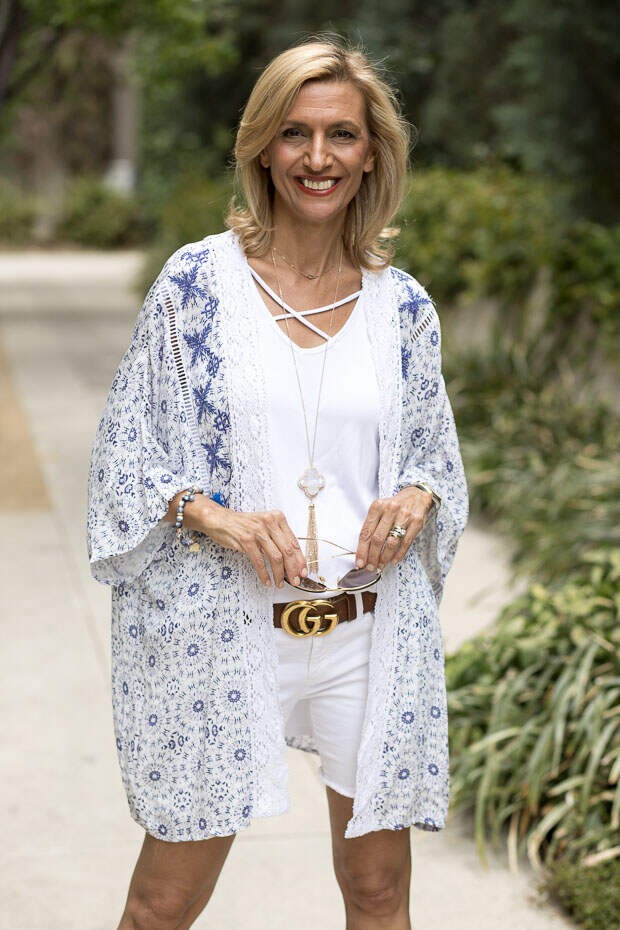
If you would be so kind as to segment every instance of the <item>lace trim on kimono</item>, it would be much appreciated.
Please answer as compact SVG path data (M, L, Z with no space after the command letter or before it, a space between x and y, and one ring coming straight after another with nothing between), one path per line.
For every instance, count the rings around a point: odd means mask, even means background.
M174 361L182 392L183 403L190 431L193 448L194 459L197 463L203 488L207 490L209 486L209 480L201 451L195 408L191 398L188 381L183 363L178 337L175 308L166 284L164 284L164 302L168 316L168 329Z

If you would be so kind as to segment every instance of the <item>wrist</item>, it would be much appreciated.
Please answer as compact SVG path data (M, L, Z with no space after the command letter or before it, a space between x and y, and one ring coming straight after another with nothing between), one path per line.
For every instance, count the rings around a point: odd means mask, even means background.
M431 486L427 482L421 481L408 486L408 488L414 488L429 495L429 505L427 509L427 515L434 511L438 512L441 506L441 498Z
M207 497L203 494L196 494L194 501L188 501L185 506L183 525L189 529L198 531L210 535L210 531L220 523L223 511L227 509L212 499Z
M209 532L209 526L213 524L214 512L226 509L202 493L196 493L194 499L185 501L183 512L183 527L188 530L203 532ZM178 492L169 502L168 510L163 519L175 525L177 519L178 508L186 489Z
M401 491L410 492L415 492L416 496L424 500L426 507L424 516L429 514L433 506L433 498L431 493L414 485L409 485L401 489Z

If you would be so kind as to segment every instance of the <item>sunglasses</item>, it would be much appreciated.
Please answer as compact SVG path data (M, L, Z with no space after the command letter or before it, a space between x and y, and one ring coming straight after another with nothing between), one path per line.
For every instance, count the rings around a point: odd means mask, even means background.
M339 591L350 591L363 590L378 581L381 577L383 569L377 568L371 571L366 568L357 568L354 560L350 560L350 568L345 566L345 572L336 581L334 586L331 581L327 582L325 577L318 572L318 562L323 560L308 560L308 562L308 576L300 578L300 583L295 585L284 579L293 589L314 592ZM355 556L356 552L348 549L328 540L316 537L317 541L326 543L342 550L344 554ZM324 558L342 558L341 553ZM296 537L300 540L308 540L313 538L305 537ZM316 562L315 569L310 567Z

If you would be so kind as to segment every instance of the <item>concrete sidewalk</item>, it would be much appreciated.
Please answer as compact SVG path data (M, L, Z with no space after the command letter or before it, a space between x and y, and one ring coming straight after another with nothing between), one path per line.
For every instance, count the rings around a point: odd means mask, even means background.
M3 450L0 489L0 534L4 663L0 694L3 725L1 779L10 839L3 844L1 926L11 930L115 930L144 833L130 818L118 768L112 723L109 681L109 590L90 576L85 543L86 480L91 444L113 374L128 343L138 308L127 287L141 260L138 253L107 254L62 252L0 255L0 429ZM284 816L259 820L235 839L212 900L194 927L221 930L343 930L344 911L332 868L327 804L314 756L289 749L291 811ZM412 911L416 930L439 927L454 930L541 930L573 926L552 908L535 902L534 880L525 862L516 877L508 870L504 853L491 854L489 871L478 862L468 822L454 818L437 835L412 829ZM460 546L440 610L447 652L490 622L508 596L507 553L504 544L470 521Z

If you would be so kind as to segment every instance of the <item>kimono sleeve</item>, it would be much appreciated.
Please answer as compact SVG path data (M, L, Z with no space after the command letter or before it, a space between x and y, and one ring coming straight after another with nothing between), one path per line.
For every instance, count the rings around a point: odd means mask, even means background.
M409 348L410 354L404 386L406 415L404 419L403 448L397 491L421 481L429 485L441 498L440 506L433 505L425 524L414 540L411 547L417 554L431 584L438 606L443 595L445 579L454 559L458 541L466 525L469 512L469 497L453 412L442 372L441 331L439 318L433 304L431 322Z
M159 550L174 539L174 525L163 519L173 496L196 482L191 465L191 447L185 438L186 419L180 385L170 342L165 304L165 276L163 270L147 295L136 322L131 341L117 368L96 432L92 449L88 480L87 544L91 573L96 580L112 585L135 580L153 560Z

